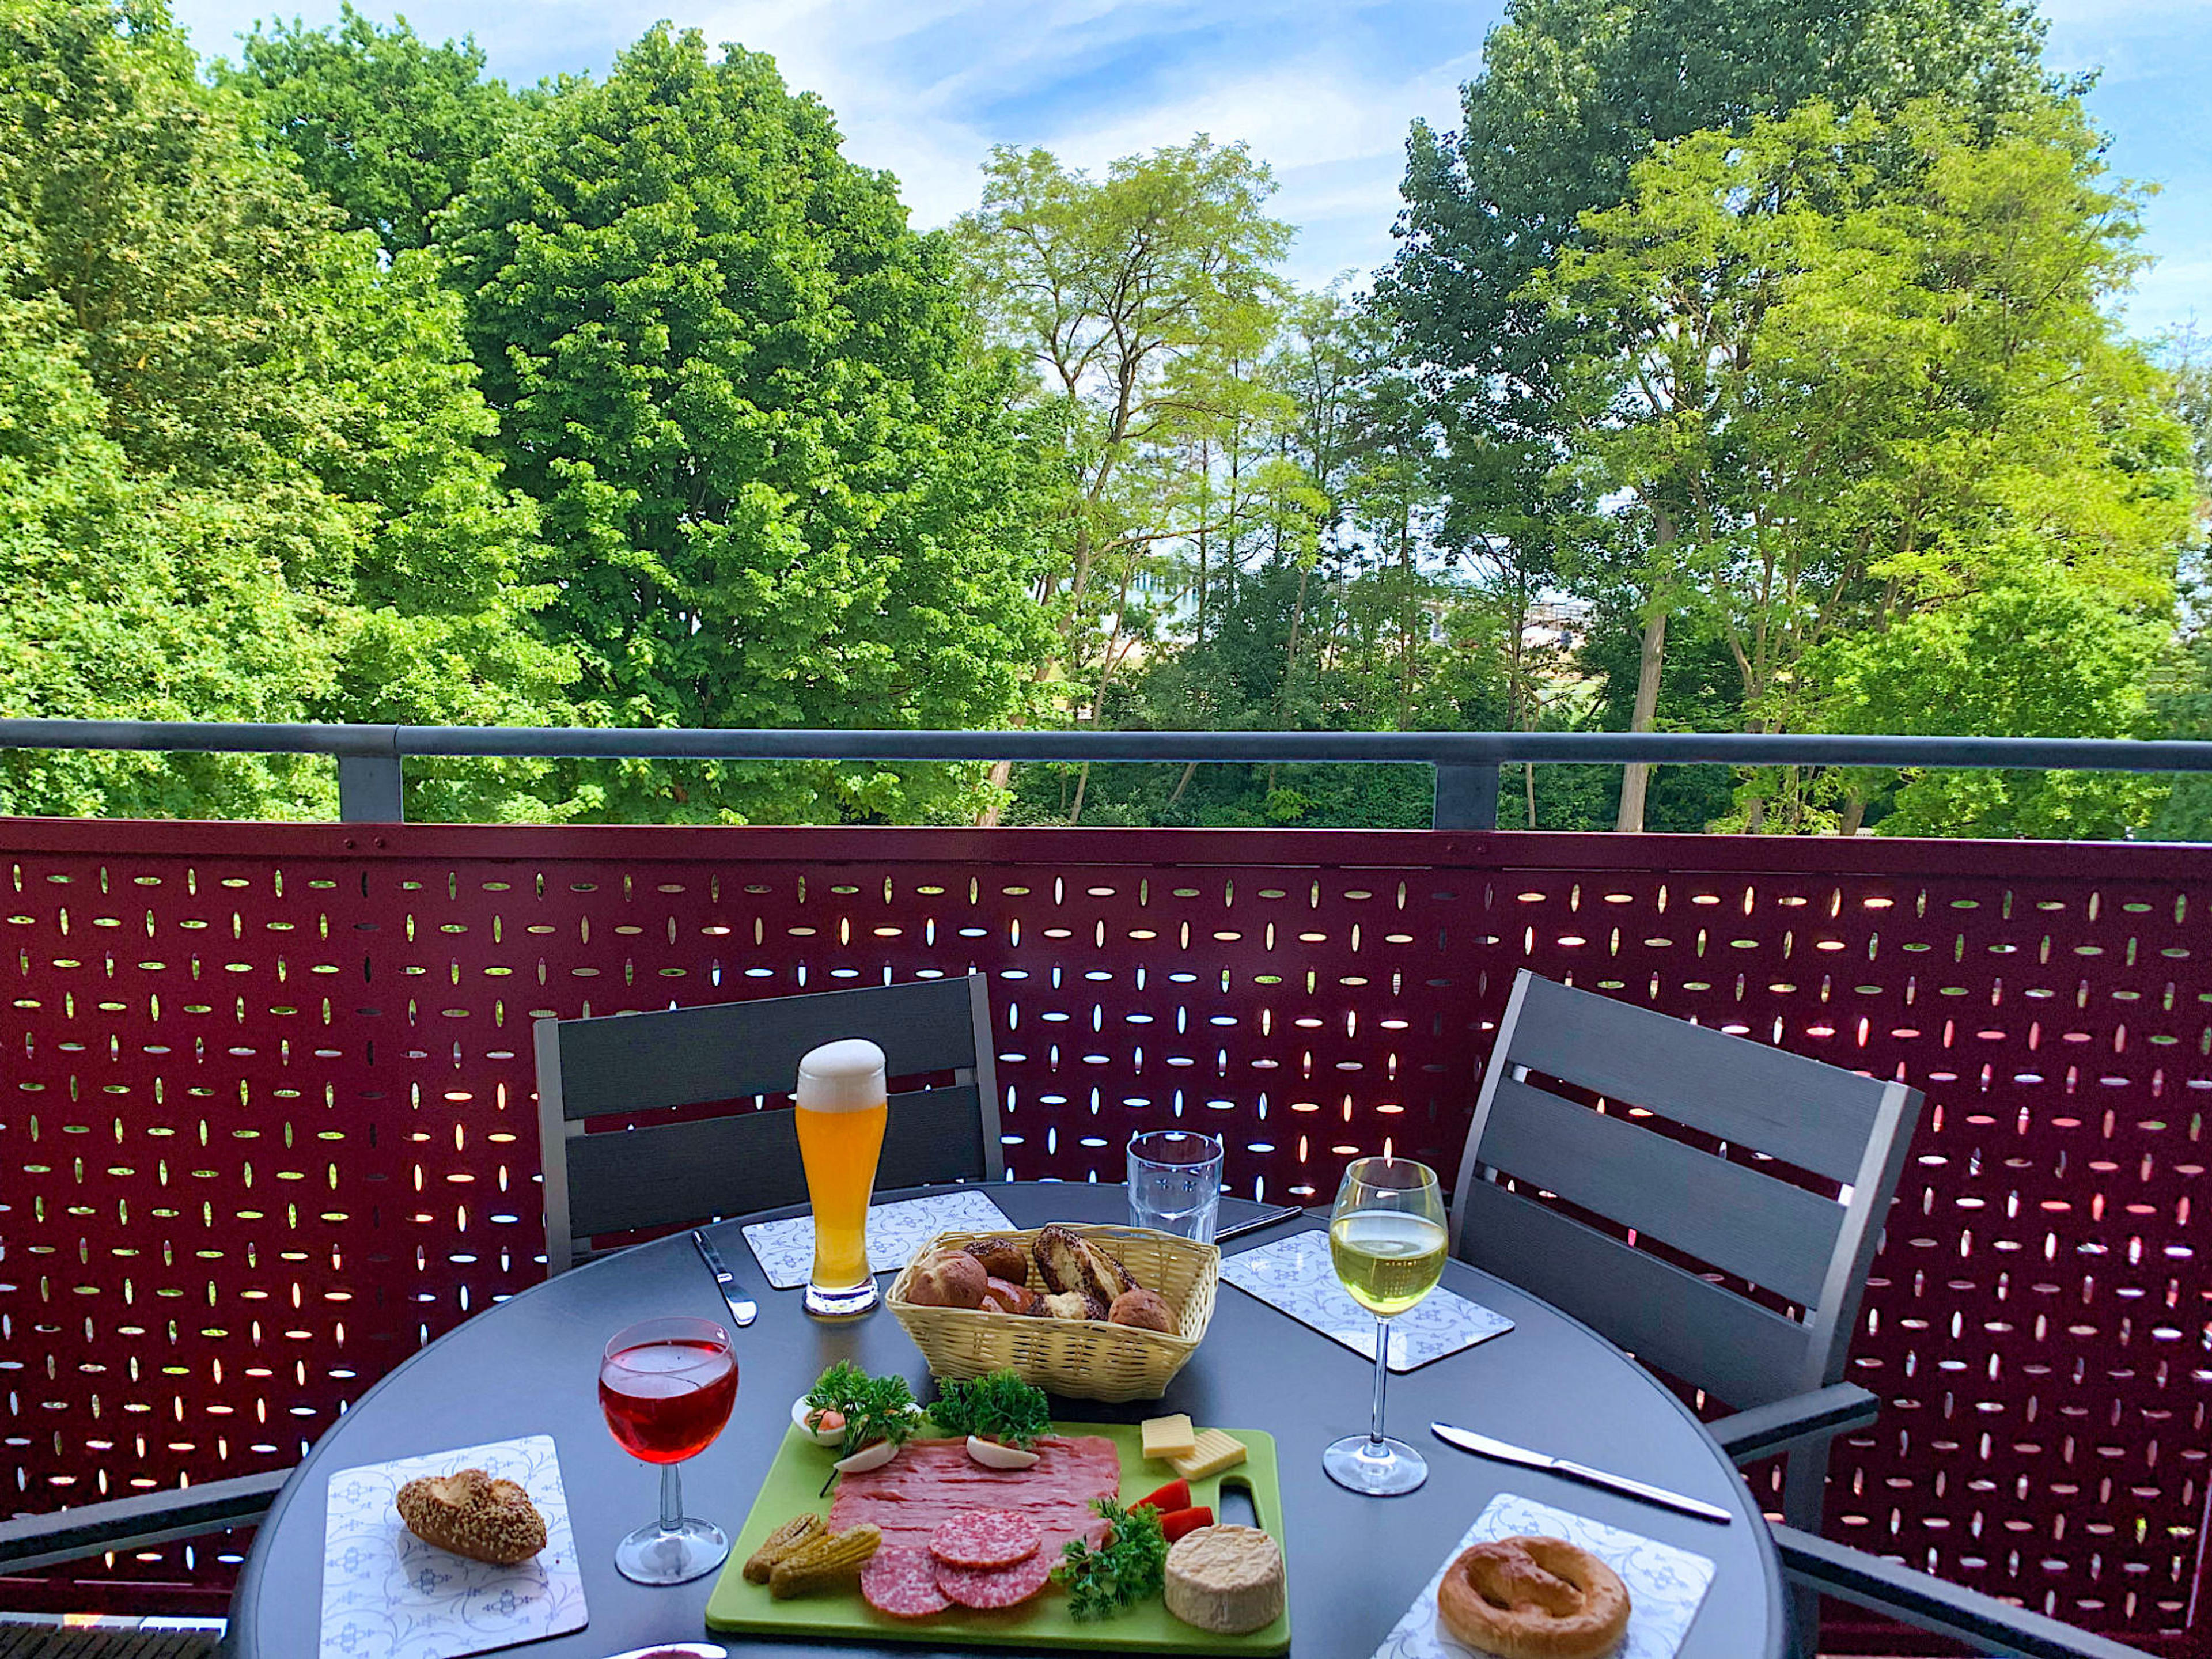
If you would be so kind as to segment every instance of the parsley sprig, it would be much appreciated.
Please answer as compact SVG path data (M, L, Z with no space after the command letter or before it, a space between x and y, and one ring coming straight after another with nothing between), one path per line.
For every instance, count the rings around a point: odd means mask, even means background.
M1163 1590L1168 1548L1158 1510L1144 1505L1129 1510L1114 1498L1095 1498L1092 1508L1109 1523L1108 1542L1095 1550L1079 1537L1064 1545L1064 1562L1054 1569L1054 1576L1069 1591L1071 1613L1080 1622L1110 1617Z
M979 1437L1027 1449L1036 1438L1051 1432L1049 1405L1046 1395L1010 1370L991 1373L969 1382L939 1379L939 1397L928 1408L931 1418L951 1435Z
M879 1438L901 1445L916 1431L915 1405L904 1376L872 1377L848 1361L841 1361L828 1369L805 1398L810 1411L836 1410L845 1417L844 1435L838 1451L841 1459Z

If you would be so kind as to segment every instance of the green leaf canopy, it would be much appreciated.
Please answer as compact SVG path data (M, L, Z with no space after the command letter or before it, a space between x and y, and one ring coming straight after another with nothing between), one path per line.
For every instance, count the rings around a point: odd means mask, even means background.
M586 722L629 726L902 727L994 726L1014 716L1045 635L1026 586L1034 542L1030 464L1008 427L1000 379L974 363L946 247L908 230L892 179L845 161L829 113L814 97L787 93L767 58L658 28L623 57L605 85L573 87L477 171L450 225L453 278L470 296L471 339L501 423L495 446L510 477L542 502L560 591L549 616L585 664L577 714ZM652 763L592 783L594 809L610 817L856 818L972 812L982 787L973 769L762 769Z

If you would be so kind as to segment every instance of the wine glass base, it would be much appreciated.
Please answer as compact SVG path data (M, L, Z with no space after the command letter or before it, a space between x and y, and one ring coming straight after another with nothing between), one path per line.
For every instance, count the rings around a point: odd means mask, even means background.
M664 1531L658 1521L641 1528L622 1539L615 1553L616 1565L623 1577L638 1583L655 1586L672 1585L693 1580L717 1569L729 1555L729 1540L723 1531L710 1522L686 1516L673 1531Z
M878 1306L881 1297L876 1281L872 1277L859 1286L846 1291L826 1291L810 1284L804 1293L805 1312L821 1318L848 1318L868 1313Z
M1427 1479L1428 1467L1421 1455L1410 1445L1391 1437L1376 1443L1364 1434L1339 1440L1325 1449L1322 1461L1325 1473L1339 1486L1367 1496L1395 1496L1411 1492L1420 1487Z

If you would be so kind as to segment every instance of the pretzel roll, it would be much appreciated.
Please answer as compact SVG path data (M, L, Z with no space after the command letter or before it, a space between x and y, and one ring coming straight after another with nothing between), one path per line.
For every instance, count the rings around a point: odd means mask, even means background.
M1626 1632L1631 1601L1621 1579L1603 1561L1563 1539L1516 1535L1470 1547L1450 1563L1437 1589L1438 1615L1449 1634L1462 1644L1504 1659L1600 1659L1615 1650Z

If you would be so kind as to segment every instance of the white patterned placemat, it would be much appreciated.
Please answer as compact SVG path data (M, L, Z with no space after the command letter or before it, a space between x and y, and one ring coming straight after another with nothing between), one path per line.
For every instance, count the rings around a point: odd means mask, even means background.
M1372 1360L1375 1353L1376 1316L1356 1303L1335 1277L1326 1232L1309 1230L1225 1258L1219 1271L1221 1279ZM1402 1373L1513 1329L1510 1319L1439 1286L1413 1309L1390 1319L1389 1370Z
M319 1659L452 1659L582 1629L588 1617L554 1443L550 1436L539 1435L337 1471L329 1479ZM456 1556L419 1540L403 1525L393 1505L398 1488L418 1476L443 1476L471 1467L521 1485L546 1522L548 1543L537 1557L514 1567L501 1567Z
M976 1188L960 1188L951 1192L870 1207L866 1231L870 1273L878 1273L900 1268L920 1246L939 1232L954 1231L981 1232L1015 1231L1012 1223L997 1205ZM773 1287L786 1290L806 1284L811 1270L814 1244L813 1220L811 1215L747 1225L741 1231Z
M1482 1652L1461 1644L1443 1629L1437 1615L1437 1593L1445 1569L1461 1551L1476 1543L1513 1535L1562 1537L1602 1559L1621 1577L1630 1594L1631 1613L1626 1637L1613 1659L1672 1659L1689 1629L1715 1574L1714 1563L1707 1558L1516 1495L1500 1492L1453 1549L1402 1619L1376 1650L1372 1659L1462 1659Z

